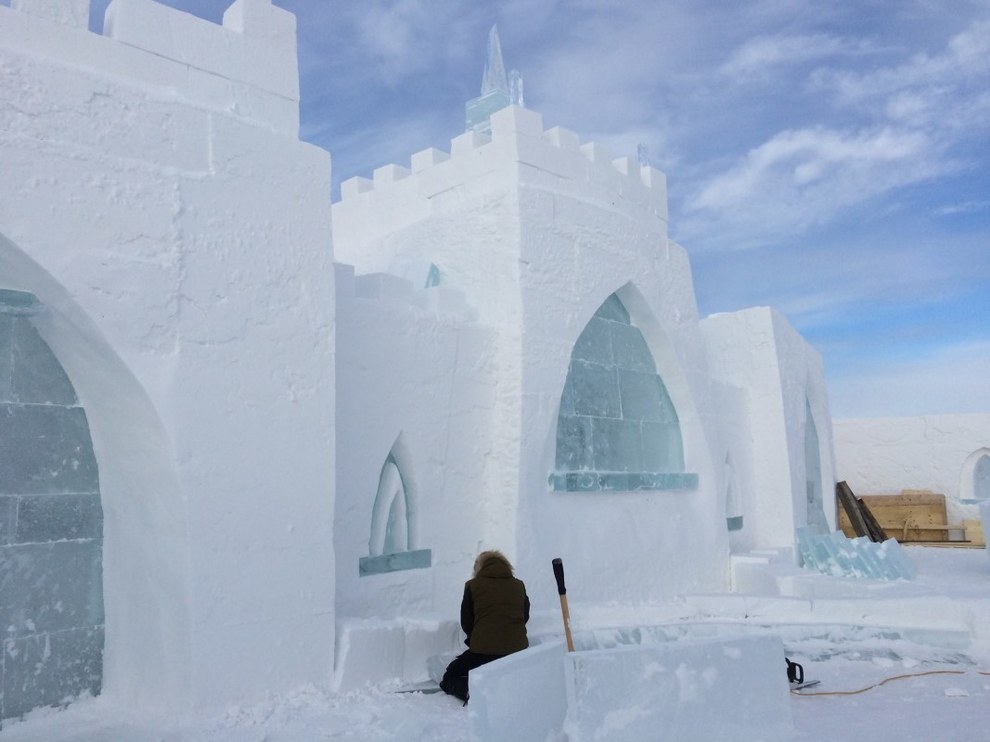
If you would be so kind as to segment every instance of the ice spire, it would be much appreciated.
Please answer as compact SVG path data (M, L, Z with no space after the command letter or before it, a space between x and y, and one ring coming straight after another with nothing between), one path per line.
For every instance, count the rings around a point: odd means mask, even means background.
M508 76L503 60L497 26L493 25L489 32L487 56L481 87L481 96L466 102L466 130L490 134L490 118L491 114L511 104L523 105L523 89L522 80L518 72L514 70Z
M481 96L496 91L501 91L508 95L509 91L508 79L502 55L497 25L493 25L490 30L488 39L487 58L481 88Z

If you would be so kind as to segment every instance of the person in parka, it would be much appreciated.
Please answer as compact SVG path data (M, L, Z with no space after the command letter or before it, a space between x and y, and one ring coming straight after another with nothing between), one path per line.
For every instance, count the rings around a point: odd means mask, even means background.
M487 663L528 647L526 624L529 618L530 604L523 581L514 577L512 565L500 551L483 551L475 560L473 578L466 582L460 610L461 627L466 635L465 643L469 649L453 660L447 668L440 684L441 690L466 702L469 696L468 681L469 671Z

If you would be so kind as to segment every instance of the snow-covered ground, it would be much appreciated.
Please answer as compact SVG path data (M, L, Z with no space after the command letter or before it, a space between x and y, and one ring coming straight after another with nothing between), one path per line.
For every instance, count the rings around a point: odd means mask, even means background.
M797 740L860 740L895 739L900 741L990 740L990 645L984 632L990 623L990 560L984 550L912 548L907 553L919 571L917 581L895 583L858 583L842 601L843 620L828 625L786 624L779 627L789 657L803 664L807 678L822 681L804 697L790 697ZM322 688L309 687L255 705L231 708L213 718L159 718L137 709L123 709L107 697L78 701L64 711L38 710L23 721L5 724L1 742L297 742L317 740L401 740L462 741L470 739L470 708L445 695L397 694L381 688L337 696ZM932 632L856 629L866 604L880 597L920 599L902 625L924 630L930 617ZM941 608L948 602L968 601L984 610L985 622L973 626L971 639L960 632L942 632ZM823 695L865 688L902 675L856 695Z

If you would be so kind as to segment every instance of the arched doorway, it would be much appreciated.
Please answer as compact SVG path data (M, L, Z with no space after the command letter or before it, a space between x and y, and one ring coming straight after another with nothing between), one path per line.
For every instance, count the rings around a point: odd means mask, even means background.
M62 365L32 324L32 317L42 310L40 302L29 292L0 288L0 626L4 627L4 661L0 663L0 719L17 717L37 707L58 704L81 693L99 694L102 687L104 634L103 577L103 518L98 471L87 416Z

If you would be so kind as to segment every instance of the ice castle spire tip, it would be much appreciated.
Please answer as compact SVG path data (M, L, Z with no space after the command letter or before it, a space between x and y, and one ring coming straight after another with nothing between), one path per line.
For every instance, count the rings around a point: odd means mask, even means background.
M511 104L523 106L523 87L522 78L514 69L511 74L507 74L503 59L497 25L493 25L489 31L487 55L480 96L467 102L466 107L466 130L490 134L490 114Z
M497 90L509 94L508 79L502 55L500 41L497 24L493 24L489 32L486 63L481 88L481 96Z

